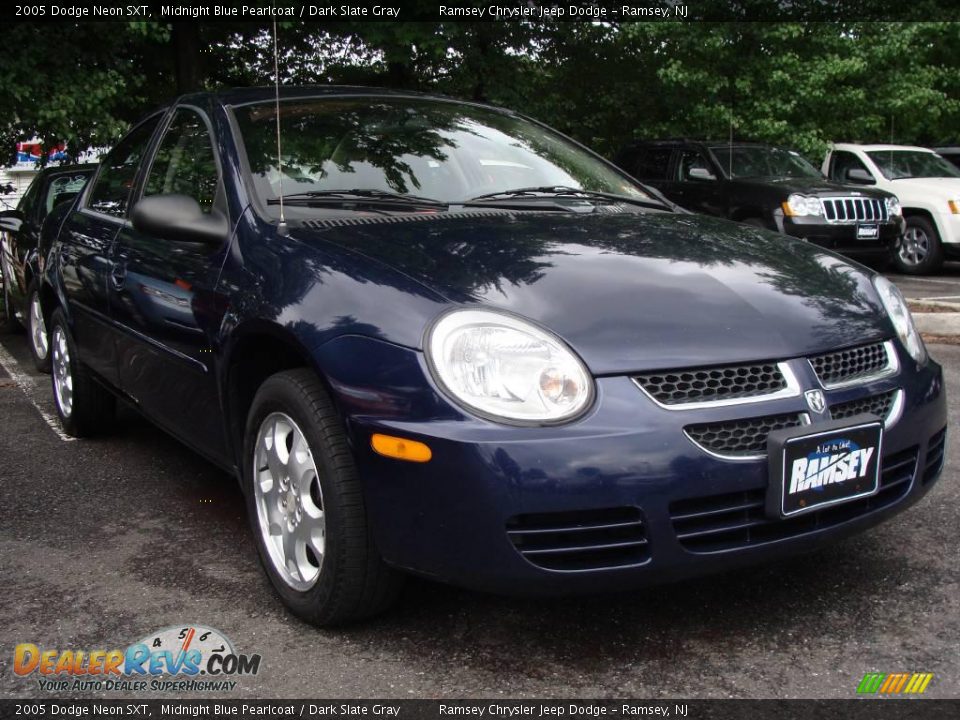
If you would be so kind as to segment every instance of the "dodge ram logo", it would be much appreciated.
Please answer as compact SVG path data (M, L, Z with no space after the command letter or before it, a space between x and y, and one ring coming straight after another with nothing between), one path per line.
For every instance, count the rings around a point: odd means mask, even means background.
M825 398L823 392L819 390L809 390L805 392L805 397L808 405L811 410L816 413L823 413L826 407Z

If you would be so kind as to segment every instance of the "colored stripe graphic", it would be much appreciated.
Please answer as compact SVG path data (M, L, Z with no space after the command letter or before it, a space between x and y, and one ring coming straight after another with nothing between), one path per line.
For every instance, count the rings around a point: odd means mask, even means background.
M923 694L933 678L933 673L866 673L855 691L859 694L874 694L878 693L885 694Z
M857 689L857 693L868 694L872 694L877 692L886 675L882 673L866 673L863 679Z

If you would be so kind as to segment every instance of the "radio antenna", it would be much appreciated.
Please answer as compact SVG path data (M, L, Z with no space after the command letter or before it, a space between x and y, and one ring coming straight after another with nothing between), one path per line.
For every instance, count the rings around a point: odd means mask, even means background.
M277 146L277 165L279 181L279 205L280 221L278 227L278 231L281 235L285 235L287 231L284 209L283 172L281 146L281 134L279 88L278 40L276 15L274 15L272 24L273 34L274 73L275 95L276 138Z

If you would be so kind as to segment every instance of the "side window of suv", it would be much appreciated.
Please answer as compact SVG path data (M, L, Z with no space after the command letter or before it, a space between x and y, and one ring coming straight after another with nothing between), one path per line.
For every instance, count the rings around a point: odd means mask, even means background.
M668 179L670 161L673 150L669 147L651 147L649 148L639 148L631 165L632 174L637 178L642 180L661 181Z
M677 180L681 182L691 182L714 179L716 179L707 161L701 152L697 150L682 150L678 153L677 168Z
M864 164L854 153L847 151L835 151L831 156L829 172L829 179L841 183L845 183L850 182L846 174L853 169L860 169L869 173L868 169Z
M94 211L117 217L123 217L126 212L130 194L136 179L137 169L147 150L152 136L162 116L158 115L149 119L130 132L103 160L101 169L87 200L87 207Z
M187 109L178 109L157 150L144 190L144 196L163 194L180 194L189 196L197 200L204 212L209 213L212 208L218 187L219 177L212 141L203 119L194 111Z

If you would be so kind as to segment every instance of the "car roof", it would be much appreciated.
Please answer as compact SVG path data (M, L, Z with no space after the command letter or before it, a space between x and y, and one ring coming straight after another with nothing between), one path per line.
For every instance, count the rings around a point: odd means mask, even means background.
M93 171L98 167L97 163L86 163L82 164L52 165L45 166L40 172L47 175L55 174Z
M515 114L507 109L440 95L370 86L326 85L309 85L287 86L280 85L279 89L271 86L246 87L223 89L215 91L188 94L178 98L171 104L184 103L200 104L210 101L227 106L236 106L273 101L279 95L280 100L337 97L417 98L485 107L509 114Z
M728 140L710 140L688 139L657 139L655 140L639 140L631 142L627 147L661 146L668 147L686 145L700 145L711 148L728 146L737 147L782 147L773 144L750 141L735 141L732 143Z
M836 150L860 150L866 152L896 150L903 150L929 152L935 152L929 148L907 145L885 144L868 144L846 143L834 143L832 147Z

